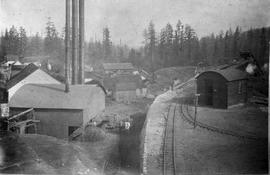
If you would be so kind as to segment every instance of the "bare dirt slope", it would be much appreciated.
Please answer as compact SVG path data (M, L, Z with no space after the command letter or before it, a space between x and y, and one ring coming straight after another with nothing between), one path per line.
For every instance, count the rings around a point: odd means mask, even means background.
M3 157L3 162L7 162L5 165L6 169L0 169L1 173L31 174L82 174L104 174L105 170L108 174L113 174L117 168L118 154L118 136L108 133L105 139L94 142L70 142L52 137L49 136L32 134L20 135L15 139L8 139L1 143L1 147L2 153L0 157ZM111 161L113 165L107 163ZM4 167L4 164L0 167Z
M57 139L53 137L41 135L32 135L28 134L26 135L21 135L20 137L23 142L31 149L32 149L38 159L43 162L44 166L42 168L46 173L61 174L100 174L99 167L96 162L90 159L87 155L84 150L76 148L78 147L66 141Z

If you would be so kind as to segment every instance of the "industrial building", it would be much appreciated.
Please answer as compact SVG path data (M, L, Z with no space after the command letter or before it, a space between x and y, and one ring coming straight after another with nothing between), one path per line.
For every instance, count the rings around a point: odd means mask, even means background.
M40 134L52 136L59 138L67 138L71 134L78 128L86 125L90 120L101 112L105 109L105 95L102 89L94 85L71 85L68 93L65 92L65 86L61 84L27 84L20 88L13 96L10 100L9 106L13 112L18 113L27 110L25 109L33 108L34 110L35 119L40 121L37 125L37 133Z
M196 77L197 81L197 94L199 94L198 100L198 104L202 106L208 106L216 108L221 108L225 109L232 106L240 104L244 104L247 100L248 95L247 94L247 73L244 72L233 67L230 68L213 70L203 72Z

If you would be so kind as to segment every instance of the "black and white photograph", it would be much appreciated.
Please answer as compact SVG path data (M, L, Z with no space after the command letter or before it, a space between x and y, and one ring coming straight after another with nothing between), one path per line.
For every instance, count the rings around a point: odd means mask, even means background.
M238 175L269 174L269 124L268 116L270 41L270 0L0 0L0 174L102 175Z

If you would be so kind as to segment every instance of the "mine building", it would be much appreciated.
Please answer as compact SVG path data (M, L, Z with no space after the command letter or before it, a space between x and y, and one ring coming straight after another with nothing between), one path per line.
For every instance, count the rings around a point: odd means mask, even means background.
M198 103L201 106L208 106L216 108L221 108L226 109L233 106L246 103L248 95L247 86L248 76L246 72L240 70L233 67L227 67L229 68L217 69L213 70L205 71L201 73L196 77L197 85Z
M65 86L61 84L28 84L23 86L14 94L10 100L9 104L10 108L13 113L19 113L28 109L33 108L35 112L35 119L40 121L37 125L37 133L39 134L53 136L58 138L62 138L66 139L70 135L77 129L86 125L90 120L101 112L105 109L105 95L102 89L94 85L70 85L69 93L65 92Z

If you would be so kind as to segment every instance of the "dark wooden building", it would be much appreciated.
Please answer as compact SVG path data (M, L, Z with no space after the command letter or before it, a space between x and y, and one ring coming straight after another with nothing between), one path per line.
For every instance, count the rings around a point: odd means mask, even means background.
M197 94L201 94L198 99L199 106L210 106L216 108L221 108L225 109L232 106L240 104L244 104L247 100L247 73L234 68L229 68L225 69L213 70L203 72L196 77L197 83Z
M112 92L112 96L116 101L121 102L125 102L129 103L136 100L137 97L136 92L137 89L141 89L142 87L142 83L141 79L139 75L125 74L119 74L119 75L112 77L105 77L103 82L104 86L107 90Z

